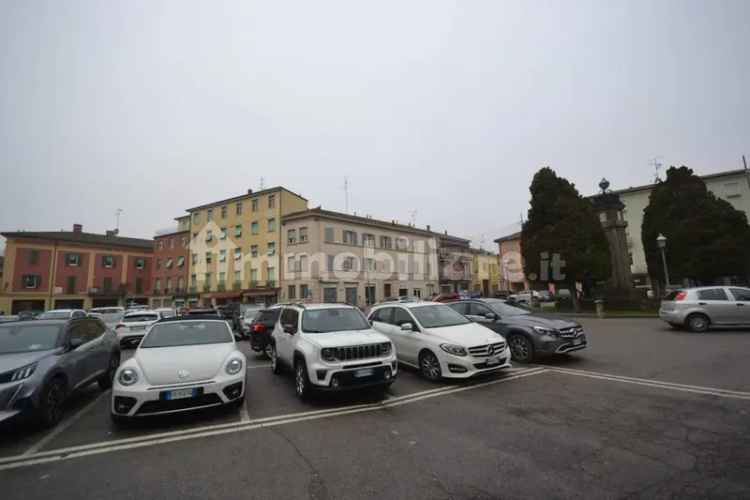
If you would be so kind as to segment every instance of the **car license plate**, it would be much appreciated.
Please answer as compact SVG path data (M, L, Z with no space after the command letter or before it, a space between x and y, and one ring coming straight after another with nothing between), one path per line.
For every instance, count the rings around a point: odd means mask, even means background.
M194 397L198 391L198 389L190 388L188 389L182 389L170 391L166 392L166 400L172 400L190 398Z
M130 326L129 329L131 331L137 331L144 330L145 327L143 326Z
M354 377L356 378L360 378L372 376L374 374L374 370L370 368L366 369L362 369L354 371Z
M572 341L574 342L572 342L574 346L581 345L583 343L583 339L581 338L577 338Z
M500 364L500 358L498 357L491 357L487 359L486 364L488 366L494 366Z

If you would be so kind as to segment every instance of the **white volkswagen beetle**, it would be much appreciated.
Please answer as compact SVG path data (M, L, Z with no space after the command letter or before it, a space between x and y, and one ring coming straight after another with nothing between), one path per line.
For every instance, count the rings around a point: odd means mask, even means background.
M246 357L236 346L233 334L226 321L207 319L182 319L176 318L157 322L148 331L132 357L120 365L114 379L111 403L111 416L114 421L122 421L129 418L179 412L229 404L240 406L244 401L246 373Z

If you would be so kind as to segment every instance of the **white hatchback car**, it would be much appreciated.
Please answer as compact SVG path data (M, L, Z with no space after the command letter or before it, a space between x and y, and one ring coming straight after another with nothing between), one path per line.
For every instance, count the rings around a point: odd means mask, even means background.
M128 418L179 412L216 406L232 404L238 406L244 402L246 370L246 357L237 347L231 330L225 321L206 319L172 319L159 322L149 330L133 356L120 366L114 378L111 403L111 414L114 421L122 421Z
M387 303L372 309L369 319L375 330L387 336L395 345L399 362L419 368L424 377L431 380L438 380L442 378L469 378L476 375L510 368L511 352L503 337L482 325L470 321L445 304L433 302Z
M161 319L165 317L161 312L148 310L139 310L126 312L120 322L116 325L115 330L119 341L122 348L131 347L136 347L146 333L149 327Z

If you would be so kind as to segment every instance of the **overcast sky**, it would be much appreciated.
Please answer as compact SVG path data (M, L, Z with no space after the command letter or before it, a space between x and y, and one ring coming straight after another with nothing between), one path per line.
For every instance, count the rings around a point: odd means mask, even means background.
M349 177L351 212L408 222L416 210L415 222L491 245L491 240L511 231L528 207L528 185L536 169L548 164L589 195L605 175L616 189L648 183L653 177L652 157L666 164L686 164L701 174L741 168L741 154L750 154L750 1L609 2L381 1L250 2L64 1L0 1L0 230L59 230L82 222L86 231L101 232L115 226L115 210L122 207L121 235L150 237L189 207L237 195L253 187L282 185L331 210L344 210L344 177Z

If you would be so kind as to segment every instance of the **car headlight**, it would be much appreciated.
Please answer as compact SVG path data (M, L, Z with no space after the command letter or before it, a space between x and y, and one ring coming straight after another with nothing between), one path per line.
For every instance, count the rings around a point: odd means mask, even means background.
M235 358L228 362L225 369L227 374L232 375L239 373L243 365L241 359Z
M138 376L137 372L133 369L130 368L126 368L119 372L118 381L121 385L125 386L129 386L135 384L138 380Z
M323 348L321 351L321 358L325 361L330 362L335 361L336 357L335 358L336 353L334 348Z
M546 335L557 335L558 331L554 329L543 327L538 326L534 326L533 329L538 333Z
M392 344L389 342L385 342L380 344L379 345L379 352L380 356L387 356L391 354L392 350Z
M466 356L467 352L465 348L461 346L457 345L449 344L440 344L441 349L450 354L457 356Z
M38 364L34 363L17 369L11 374L10 382L20 381L29 378L33 374Z

